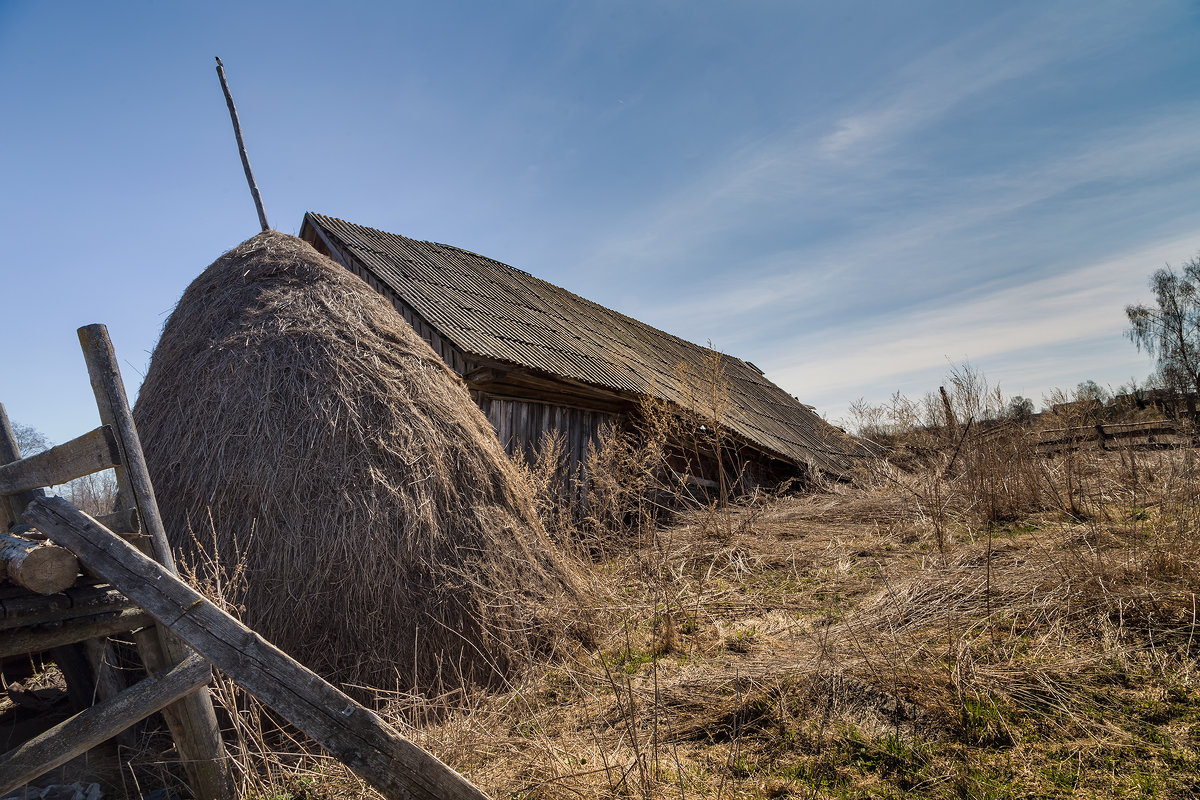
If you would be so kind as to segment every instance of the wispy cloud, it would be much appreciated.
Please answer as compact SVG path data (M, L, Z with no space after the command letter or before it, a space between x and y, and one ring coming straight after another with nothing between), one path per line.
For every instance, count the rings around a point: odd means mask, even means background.
M1073 268L1074 261L1061 259L1073 246L1065 241L1050 249L1022 239L1063 211L1046 205L1084 186L1107 183L1120 186L1105 202L1115 210L1132 204L1143 189L1129 184L1173 176L1182 167L1200 167L1193 131L1200 129L1200 105L1165 112L1157 118L1140 120L1120 130L1096 133L1069 155L1045 155L1013 169L965 179L945 178L946 188L937 202L903 208L827 244L777 250L697 279L691 290L665 303L657 296L637 312L655 315L658 323L673 329L692 327L693 320L703 320L713 336L726 339L725 330L741 329L741 339L773 314L799 317L831 306L849 306L872 288L858 284L887 264L892 271L903 270L911 281L935 280L920 291L924 302L937 302L937 291L961 293L963 283L1025 280L1015 273ZM1019 234L1004 243L1001 253L971 253L980 237L1014 228ZM684 202L674 211L704 229L707 210ZM658 235L683 248L690 239L662 218ZM1008 274L992 268L1002 260ZM767 153L761 161L779 163ZM1189 214L1188 206L1180 206L1179 214Z
M1011 90L1010 84L1039 80L1058 63L1091 55L1131 32L1118 21L1081 26L1067 14L1011 25L1004 37L989 31L974 33L922 57L883 84L873 99L744 147L677 192L638 212L638 221L599 248L591 264L642 276L663 270L676 280L669 289L624 299L623 309L674 332L753 359L784 387L835 416L861 394L880 400L896 388L934 387L950 361L968 359L1003 372L1012 388L1036 394L1089 377L1115 382L1148 372L1150 364L1122 339L1124 305L1141 297L1149 270L1200 251L1200 214L1191 199L1200 191L1200 156L1193 133L1200 128L1200 104L1191 99L1142 107L1137 114L1111 116L1101 125L1073 128L1070 138L1049 138L1028 149L1014 148L1001 159L942 168L920 149L920 131L944 124L959 106ZM789 222L829 220L829 229L789 236ZM749 232L763 238L741 255L735 243Z
M977 364L1002 363L1011 354L1022 353L1034 361L1052 356L1058 363L1058 374L1072 347L1084 346L1099 339L1111 341L1125 328L1124 305L1144 295L1147 265L1159 265L1200 249L1200 232L1014 287L1001 288L963 302L950 302L799 336L756 360L778 384L830 409L844 408L867 385L884 394L911 383L911 376L939 376L950 362L969 360ZM1114 367L1124 369L1131 361L1145 364L1140 373L1149 372L1149 363L1130 346L1108 355L1107 364L1080 364L1077 381L1089 376L1084 370ZM1094 376L1104 381L1130 377L1124 372ZM1024 391L1040 391L1050 387L1031 385Z
M820 139L819 150L824 156L848 162L875 155L914 131L931 126L957 106L1012 81L1027 78L1057 62L1066 62L1092 53L1115 39L1131 35L1130 26L1105 22L1105 17L1094 10L1079 6L1072 14L1048 7L1033 15L1027 7L1014 9L922 55L883 82L872 94L857 100L857 107L835 120L830 131Z
M1134 25L1104 22L1103 15L1091 14L1085 25L1079 16L1088 8L1080 5L1073 14L1049 10L1033 16L1027 7L1001 16L989 26L973 30L921 56L893 74L882 76L875 88L839 109L796 108L797 122L793 129L745 144L687 184L632 210L627 220L615 227L619 234L599 243L583 268L628 268L631 273L691 261L701 261L718 244L736 233L820 216L821 210L846 209L847 213L880 200L889 185L911 167L912 153L895 148L941 120L959 105L1022 79L1028 80L1053 64L1069 61L1102 48L1115 38L1131 35ZM936 176L922 175L922 191L928 191Z

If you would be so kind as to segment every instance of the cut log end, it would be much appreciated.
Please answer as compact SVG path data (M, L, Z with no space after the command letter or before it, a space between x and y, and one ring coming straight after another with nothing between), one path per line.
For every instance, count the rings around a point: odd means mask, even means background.
M4 574L10 581L38 594L52 594L64 591L75 584L81 567L74 553L51 543L32 541L8 534L0 534L0 561L3 565Z

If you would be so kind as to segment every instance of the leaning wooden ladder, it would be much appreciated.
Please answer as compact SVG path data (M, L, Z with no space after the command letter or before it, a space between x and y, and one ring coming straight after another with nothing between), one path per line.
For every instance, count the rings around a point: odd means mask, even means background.
M16 652L33 652L120 632L132 632L150 677L124 691L110 691L108 698L0 757L0 796L113 736L160 709L164 714L198 800L225 800L235 793L208 689L212 664L317 742L389 798L419 798L423 800L487 800L486 795L432 755L403 738L381 718L317 676L180 581L175 568L112 346L103 324L78 330L103 425L85 436L22 460L9 424L0 405L0 492L7 530L28 523L48 542L27 541L30 549L61 546L78 558L79 564L112 587L90 587L111 601L101 619L75 620L71 614L42 609L39 621L64 621L59 632L43 636L31 631L15 638L0 631L0 649L20 647ZM101 519L91 518L61 498L46 498L41 489L111 467L116 471L120 497L135 507ZM111 528L136 518L144 534L132 545Z

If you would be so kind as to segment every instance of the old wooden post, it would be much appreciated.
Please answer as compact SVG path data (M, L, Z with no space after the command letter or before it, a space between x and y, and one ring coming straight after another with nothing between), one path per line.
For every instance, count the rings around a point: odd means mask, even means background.
M79 329L78 334L102 422L113 429L122 465L115 468L120 497L134 505L145 537L138 542L145 552L173 575L176 570L111 341L104 324L93 324ZM162 709L191 784L199 800L229 800L236 795L210 694L205 687ZM189 649L160 625L155 636L138 637L139 651L148 669L157 670L179 664L190 655Z

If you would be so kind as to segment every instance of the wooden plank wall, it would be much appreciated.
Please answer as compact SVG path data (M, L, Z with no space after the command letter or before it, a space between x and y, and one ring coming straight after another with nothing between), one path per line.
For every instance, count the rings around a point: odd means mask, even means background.
M564 436L566 448L565 461L570 474L574 475L579 467L585 463L588 444L597 440L605 426L616 424L617 420L614 415L602 412L510 398L493 397L484 393L478 393L477 402L497 432L501 444L510 455L521 451L528 457L533 457L546 433L560 430Z

